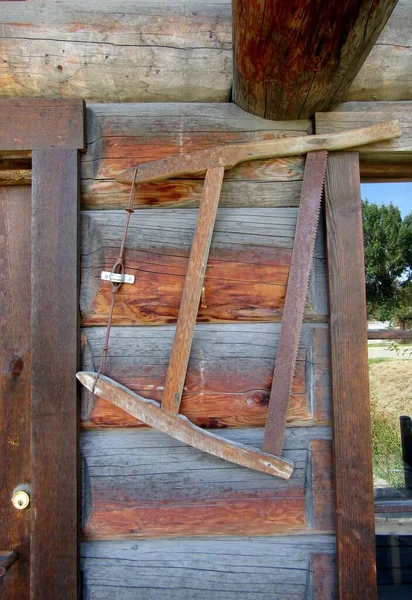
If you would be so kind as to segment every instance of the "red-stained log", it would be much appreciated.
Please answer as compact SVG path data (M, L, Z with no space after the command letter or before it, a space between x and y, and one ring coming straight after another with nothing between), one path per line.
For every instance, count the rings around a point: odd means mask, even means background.
M297 209L253 209L222 208L218 212L197 320L207 322L281 320L296 222ZM114 325L158 325L176 322L197 216L197 210L155 210L145 209L132 214L126 245L125 266L126 272L136 275L134 285L123 285L117 296L113 321ZM84 325L106 325L110 301L110 285L99 278L102 270L111 270L116 259L124 220L124 213L91 212L83 213L81 311ZM305 321L324 321L327 315L326 282L322 230L318 237L311 278L311 287L305 313Z
M185 384L180 412L201 427L213 428L265 426L268 401L273 374L279 329L279 324L233 324L221 326L215 324L205 324L197 325ZM106 373L110 377L144 397L161 401L174 331L174 327L138 328L114 328L112 335ZM329 330L305 325L302 333L288 415L288 424L307 423L328 423L330 419L330 399L327 334ZM140 424L128 414L109 403L83 390L82 407L82 427L93 428L101 426L118 427L135 427ZM95 370L98 363L103 342L104 332L101 328L85 328L83 332L83 370Z
M372 48L397 3L397 0L340 0L325 2L317 0L232 0L234 68L233 97L237 105L251 113L271 119L292 119L310 117L317 111L333 110L345 99L349 87Z
M246 113L234 104L139 104L91 105L88 109L88 143L87 152L82 158L82 207L93 209L123 207L129 192L129 185L118 184L114 180L121 172L137 164L142 164L170 156L220 145L271 140L314 133L310 120L292 121L269 121ZM303 156L283 159L255 161L240 164L226 174L219 206L294 206L298 204L304 161ZM202 186L202 178L196 177L150 183L137 186L135 201L136 207L188 207L198 205Z
M292 533L318 531L310 516L311 490L306 486L309 456L317 453L316 447L308 451L309 440L312 435L326 440L330 430L326 428L298 428L287 433L284 456L295 462L295 469L290 480L285 480L228 463L184 445L155 431L91 432L83 435L84 475L84 512L83 533L86 539L168 537L208 535L268 535L276 533ZM261 448L262 429L220 431L224 437Z

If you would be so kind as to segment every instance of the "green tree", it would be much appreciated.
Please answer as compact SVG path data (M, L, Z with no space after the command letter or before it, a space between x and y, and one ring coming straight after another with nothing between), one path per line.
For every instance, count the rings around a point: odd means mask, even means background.
M408 215L402 220L399 208L391 204L382 206L362 200L365 256L365 276L369 318L377 318L381 320L388 320L397 319L402 326L409 322L412 315L412 242L412 213Z

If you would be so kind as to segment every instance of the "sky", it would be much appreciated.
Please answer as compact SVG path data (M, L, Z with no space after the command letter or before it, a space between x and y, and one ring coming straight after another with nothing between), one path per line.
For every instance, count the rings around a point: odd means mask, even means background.
M400 208L402 216L402 218L412 212L412 183L409 182L405 183L395 183L361 184L361 194L362 198L380 205L392 203Z

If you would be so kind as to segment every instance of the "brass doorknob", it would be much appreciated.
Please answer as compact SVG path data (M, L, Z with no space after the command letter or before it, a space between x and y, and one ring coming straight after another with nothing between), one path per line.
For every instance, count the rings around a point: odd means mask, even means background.
M26 483L22 485L17 487L14 491L12 496L11 501L14 507L18 510L24 510L29 506L30 502L29 487Z

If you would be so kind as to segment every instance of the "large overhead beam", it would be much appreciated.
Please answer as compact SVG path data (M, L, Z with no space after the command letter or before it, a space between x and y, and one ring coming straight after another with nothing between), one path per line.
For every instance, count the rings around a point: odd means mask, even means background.
M42 97L46 98L81 97L90 102L224 102L229 99L232 85L232 29L231 0L147 0L138 3L127 0L63 0L30 0L30 2L0 2L0 97ZM347 93L346 100L359 101L412 100L412 1L399 0L386 26Z
M271 119L293 119L310 117L317 111L331 111L345 99L348 89L371 50L394 8L397 0L312 0L232 0L234 65L233 82L233 99L243 109L256 115Z

